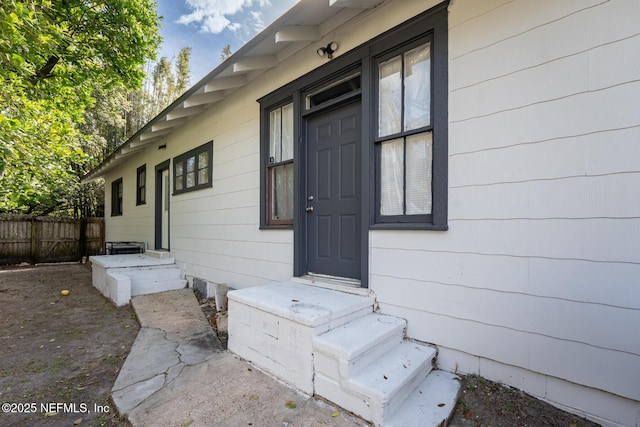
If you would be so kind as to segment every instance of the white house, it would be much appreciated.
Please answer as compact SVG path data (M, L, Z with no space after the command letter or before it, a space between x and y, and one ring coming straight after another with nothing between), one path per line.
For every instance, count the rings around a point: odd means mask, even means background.
M438 347L437 367L444 371L477 374L515 387L562 408L608 425L640 426L640 4L638 0L450 0L303 0L206 76L109 156L84 180L105 179L106 241L145 241L150 248L169 251L186 276L228 285L241 290L302 278L308 282L332 282L334 289L354 292L353 285L375 297L378 312L406 319L406 337Z

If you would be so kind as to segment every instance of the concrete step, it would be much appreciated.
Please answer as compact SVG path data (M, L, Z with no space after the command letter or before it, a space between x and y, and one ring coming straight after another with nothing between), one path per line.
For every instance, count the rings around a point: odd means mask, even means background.
M132 284L143 283L176 279L182 279L182 273L180 269L174 265L162 265L164 266L142 267L123 269L119 272L128 276L131 280Z
M131 282L131 296L141 295L161 292L185 288L188 280L180 278L170 278L168 279L161 279L133 282Z
M445 425L453 412L460 389L460 378L453 374L442 371L436 370L430 373L402 403L396 410L384 419L384 427L412 427L416 426L427 427L437 427Z
M350 378L345 386L346 390L365 398L369 405L369 412L366 417L377 425L384 425L384 420L399 407L402 403L424 379L431 371L436 352L434 348L408 341L404 341L378 359L358 370L356 374Z
M397 317L371 313L325 333L314 338L313 343L315 370L339 382L343 382L349 375L354 373L359 367L365 366L373 361L402 342L406 321Z
M350 294L294 282L284 282L228 292L229 308L228 328L229 334L228 348L237 355L249 361L282 380L308 394L314 394L314 371L313 338L330 330L373 312L374 298L370 297Z

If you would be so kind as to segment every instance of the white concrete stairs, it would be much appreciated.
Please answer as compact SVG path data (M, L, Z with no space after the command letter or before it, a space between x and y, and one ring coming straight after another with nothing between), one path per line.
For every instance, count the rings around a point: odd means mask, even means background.
M356 414L378 426L440 426L445 424L454 408L459 388L458 377L442 371L432 370L436 354L435 348L405 339L406 320L373 312L375 299L369 296L361 296L290 282L275 284L229 292L229 349L235 353L308 394L318 395Z
M313 342L315 375L315 393L372 422L377 426L440 426L446 423L455 405L459 388L459 383L456 376L440 371L432 371L436 353L435 348L404 339L405 320L395 317L371 313L314 338Z
M92 264L92 284L119 307L128 304L132 296L161 292L179 289L186 287L187 281L184 277L181 270L175 265L175 259L166 252L148 251L144 254L113 255L89 257Z

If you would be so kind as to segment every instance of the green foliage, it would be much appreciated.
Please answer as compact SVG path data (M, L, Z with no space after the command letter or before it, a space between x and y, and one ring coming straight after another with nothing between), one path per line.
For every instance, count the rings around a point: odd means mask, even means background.
M83 127L96 125L85 121L85 109L94 106L101 93L125 93L140 86L144 75L142 67L147 58L153 58L159 42L156 6L152 0L7 0L0 5L0 211L46 214L69 204L74 194L79 193L78 177L86 171L91 156L96 156L96 142Z

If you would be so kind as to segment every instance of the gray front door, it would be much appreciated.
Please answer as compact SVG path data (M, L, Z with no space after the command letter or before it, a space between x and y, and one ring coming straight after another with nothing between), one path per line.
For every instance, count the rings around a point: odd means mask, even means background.
M306 225L307 272L342 277L360 279L361 240L360 231L360 195L361 105L359 100L313 116L307 119L307 154Z

